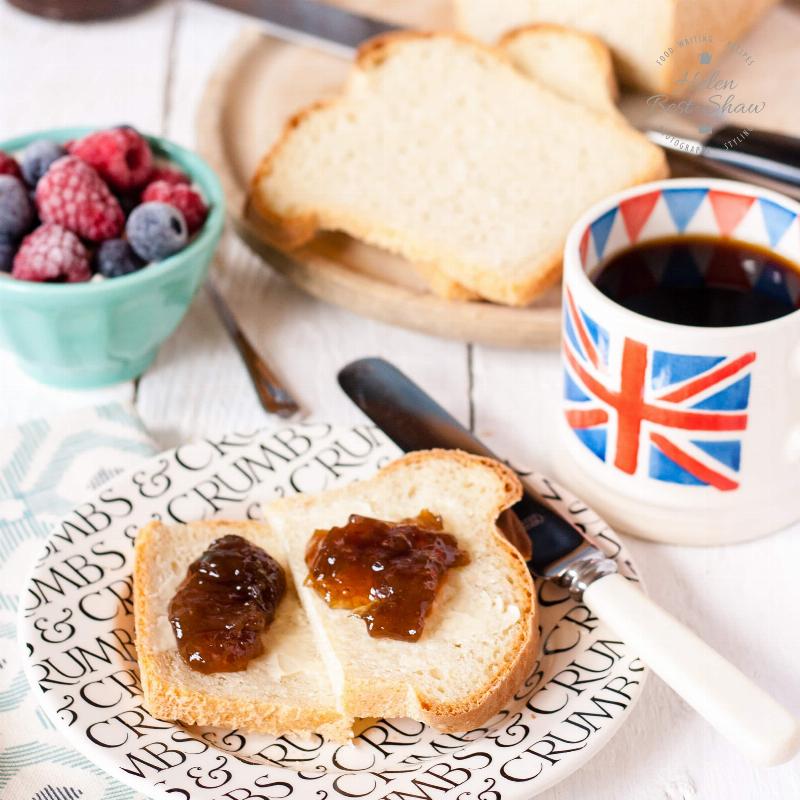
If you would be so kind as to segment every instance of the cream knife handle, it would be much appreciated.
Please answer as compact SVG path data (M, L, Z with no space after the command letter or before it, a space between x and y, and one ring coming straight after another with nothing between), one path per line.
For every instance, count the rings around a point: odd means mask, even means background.
M770 696L692 632L641 592L636 585L619 574L611 574L593 581L584 589L583 602L601 619L661 678L749 759L760 765L775 765L791 759L800 750L800 722Z

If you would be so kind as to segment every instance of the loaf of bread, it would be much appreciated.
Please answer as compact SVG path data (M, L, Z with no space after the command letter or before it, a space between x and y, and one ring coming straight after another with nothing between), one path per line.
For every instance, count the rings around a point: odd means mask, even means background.
M372 479L316 495L295 495L264 506L265 521L284 544L288 564L344 712L355 717L369 716L410 717L445 731L465 731L480 725L502 708L530 670L538 652L538 625L533 584L523 558L496 528L497 516L520 497L521 487L515 475L500 463L454 451L426 451L405 456L382 470ZM415 517L424 508L438 515L471 559L467 565L449 569L418 642L371 637L363 620L344 609L331 609L314 589L302 585L308 572L304 556L313 531L344 525L352 513L392 521Z
M499 303L524 306L555 281L560 273L561 249L568 229L581 212L608 193L667 174L663 153L616 115L595 112L561 97L520 73L502 52L454 35L401 33L379 37L361 48L348 85L339 97L298 113L260 164L252 182L251 198L271 237L284 248L298 247L321 229L339 230L439 271L472 292Z
M618 77L625 83L652 92L678 94L681 87L674 82L688 70L692 74L697 65L698 48L680 43L704 35L716 50L728 42L734 41L766 10L779 0L644 0L495 0L454 0L456 20L461 30L491 44L512 29L533 23L546 22L558 23L597 35L612 49ZM658 60L670 47L673 52L663 61Z
M210 522L168 526L160 522L149 523L136 537L134 570L136 643L145 708L158 719L178 719L188 724L219 726L277 735L319 733L337 741L351 737L352 718L341 713L327 673L320 665L320 655L306 617L300 605L288 569L286 591L273 622L264 636L264 654L251 661L245 671L203 674L188 667L178 653L175 637L168 616L168 607L189 566L216 538L235 533L263 549L284 566L281 544L264 524L255 522Z

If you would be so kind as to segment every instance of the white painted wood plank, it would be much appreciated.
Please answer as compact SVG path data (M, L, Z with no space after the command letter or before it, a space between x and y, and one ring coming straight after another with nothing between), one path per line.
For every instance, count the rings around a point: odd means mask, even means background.
M168 63L168 48L174 9L171 3L162 3L143 13L123 20L85 25L67 25L44 20L22 13L5 3L0 3L0 139L46 128L77 125L101 125L128 122L147 131L159 132L162 123L163 93ZM48 416L69 409L114 399L131 400L134 395L132 382L104 389L74 392L42 386L29 378L17 367L11 354L0 351L0 424L12 424L32 416Z
M5 137L45 128L76 125L106 125L129 123L149 132L158 132L161 127L163 87L168 61L168 47L174 8L172 3L158 3L149 10L122 20L79 25L53 22L22 13L6 3L0 5L0 136Z

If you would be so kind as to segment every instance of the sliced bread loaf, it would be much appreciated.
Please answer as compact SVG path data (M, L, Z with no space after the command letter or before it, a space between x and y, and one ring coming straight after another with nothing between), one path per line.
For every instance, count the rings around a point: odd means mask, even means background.
M340 230L438 270L471 291L497 302L524 306L559 276L563 240L574 219L587 207L610 192L667 174L663 153L620 119L586 109L525 78L500 51L454 35L400 33L374 39L360 50L351 78L341 96L303 111L290 122L280 140L264 158L252 182L252 200L279 246L295 247L309 240L319 228Z
M482 724L502 707L529 672L537 655L538 625L533 584L523 559L496 528L496 517L520 497L521 487L515 475L500 463L454 451L426 451L405 456L380 471L373 479L314 495L296 495L264 506L265 521L283 542L289 566L324 659L345 713L355 716L407 716L446 731L464 731ZM423 508L442 516L445 530L455 535L460 549L468 551L469 564L449 569L418 642L369 637L364 621L346 610L330 608L314 589L302 585L308 573L305 558L307 544L314 531L344 525L353 513L394 522L416 516Z
M188 724L220 726L274 734L318 732L335 740L346 740L351 734L351 718L341 714L327 674L321 667L315 640L299 602L287 568L287 592L278 606L276 617L263 638L264 653L251 661L245 671L205 674L190 669L180 657L168 616L168 606L189 566L216 538L235 533L262 548L285 567L281 544L263 522L201 522L170 526L152 521L136 537L134 586L135 592L136 643L145 708L159 719L178 719Z
M483 0L454 0L456 19L461 30L486 42L494 42L511 29L537 22L553 22L596 34L611 48L619 77L623 82L646 90L676 94L683 88L674 82L688 70L693 73L698 62L699 51L710 42L722 56L722 47L736 40L763 12L779 0L633 0Z

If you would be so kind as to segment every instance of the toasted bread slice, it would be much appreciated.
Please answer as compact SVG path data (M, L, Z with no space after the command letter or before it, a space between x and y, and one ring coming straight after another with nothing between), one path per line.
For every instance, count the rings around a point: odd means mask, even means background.
M262 522L211 522L169 526L153 521L137 534L135 549L135 596L136 642L145 708L159 719L177 719L188 724L220 726L273 734L318 732L337 741L350 738L352 719L340 713L326 671L320 668L320 656L287 569L287 591L279 605L275 619L264 636L264 654L251 661L245 671L205 674L190 669L180 657L166 611L190 563L200 556L212 541L227 534L238 534L266 551L285 566L281 545Z
M500 463L455 451L431 450L408 455L384 468L372 479L315 495L296 495L264 506L265 521L282 540L293 577L322 653L345 713L357 716L411 717L445 731L464 731L480 725L502 708L530 671L538 651L538 622L533 584L524 560L496 527L497 516L522 496L518 478ZM456 536L460 548L468 552L471 563L448 570L418 642L371 637L363 620L343 609L331 609L315 590L303 585L308 572L305 562L306 545L314 531L344 524L352 513L393 521L415 516L424 508L442 516L446 530Z
M296 116L258 168L250 191L255 209L265 218L270 235L283 247L296 247L309 240L319 228L340 230L438 270L475 293L500 303L526 305L558 277L564 237L575 218L588 206L613 191L667 174L663 153L619 118L590 111L525 78L499 50L450 34L395 33L376 38L360 49L356 66L342 95L328 103L319 103Z

